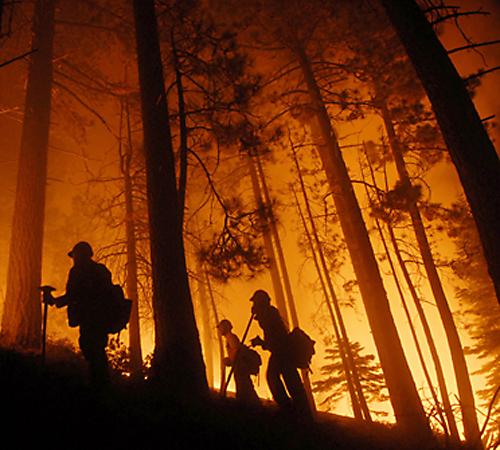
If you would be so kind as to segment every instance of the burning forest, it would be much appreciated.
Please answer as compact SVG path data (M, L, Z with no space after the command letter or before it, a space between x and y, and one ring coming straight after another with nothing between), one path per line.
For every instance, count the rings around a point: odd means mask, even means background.
M62 442L82 425L91 427L81 446L150 448L160 435L171 448L196 448L214 443L225 448L497 449L500 443L500 238L500 166L498 156L500 5L494 0L332 0L328 1L140 0L0 0L0 230L0 387L9 429L29 429L25 417L34 419L38 436L53 419L72 418L58 435ZM112 430L116 440L92 440Z

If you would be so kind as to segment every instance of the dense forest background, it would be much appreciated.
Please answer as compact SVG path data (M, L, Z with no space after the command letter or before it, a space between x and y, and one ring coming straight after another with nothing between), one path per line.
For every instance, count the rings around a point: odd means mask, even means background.
M475 401L474 415L487 447L498 442L499 407L492 404L500 381L500 311L471 212L424 89L382 6L376 1L333 2L252 2L190 1L155 1L166 95L189 284L209 387L219 388L224 371L220 369L221 345L214 326L221 318L229 318L240 337L250 317L250 298L255 289L266 289L291 326L298 324L317 341L309 378L318 410L393 423L396 417L384 379L390 369L381 349L385 323L377 323L358 273L352 246L346 239L342 208L350 209L336 202L331 173L322 148L327 146L316 88L345 167L347 176L373 249L373 270L380 272L395 326L422 405L433 429L463 436L467 415L455 351L463 350ZM77 240L91 241L98 259L106 264L137 304L137 317L119 337L135 364L149 364L158 341L158 317L155 321L144 141L132 3L118 0L67 0L55 2L49 142L44 215L41 281L63 291L71 261L66 255ZM467 87L490 138L498 149L500 105L498 86L500 5L495 0L460 1L446 7L441 2L419 1ZM0 313L6 311L9 262L30 54L0 67ZM36 7L48 1L3 2L0 37L0 63L12 60L31 50ZM48 341L77 348L77 331L67 328L65 311L49 311ZM423 231L431 252L430 270L416 236ZM450 351L450 318L461 344ZM260 396L271 398L262 374L256 382ZM365 399L356 389L356 380L345 376L349 370L361 380ZM249 338L259 333L254 323Z

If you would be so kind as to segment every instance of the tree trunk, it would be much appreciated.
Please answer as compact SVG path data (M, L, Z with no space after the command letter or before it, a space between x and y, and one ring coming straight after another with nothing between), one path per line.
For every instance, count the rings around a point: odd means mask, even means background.
M179 67L179 63L173 30L172 28L171 33L172 56L175 75L178 103L179 125L179 138L180 142L179 149L179 176L178 189L180 220L182 225L184 222L184 216L186 199L187 181L188 153L188 129L186 119L187 118L185 109L184 90L182 79L182 74Z
M295 150L292 145L292 157L294 161L306 209L307 214L311 228L311 232L317 251L321 268L326 279L326 285L328 288L328 292L334 307L341 336L339 343L339 355L345 354L345 361L346 365L345 370L348 387L351 381L355 389L356 397L356 402L353 401L353 408L355 415L358 414L367 421L371 421L371 417L367 403L364 395L359 376L352 352L347 332L338 300L330 275L321 243L319 237L306 190L301 168ZM332 321L336 321L331 311ZM327 296L327 305L331 310Z
M225 392L226 375L226 366L224 362L224 356L225 358L223 339L219 332L217 333L219 354L220 380L219 392ZM216 325L219 323L219 317L211 284L208 272L203 268L203 272L206 283L206 287L209 295L211 308Z
M353 412L355 418L362 420L363 416L356 391L353 382L345 350L345 344L340 334L338 322L330 302L330 298L319 262L316 250L303 213L295 191L292 187L296 204L308 243L312 253L314 263L321 285L325 301L332 324L341 360Z
M154 4L154 0L133 0L142 113L147 180L147 190L151 251L154 318L155 330L155 347L152 367L153 377L178 397L197 398L208 394L208 388L200 342L194 314L187 272L176 182L174 157L168 118L168 113Z
M408 365L390 309L389 303L366 227L333 129L307 56L303 48L297 47L294 52L298 58L307 87L315 117L318 123L322 142L317 146L330 186L344 236L358 282L370 326L386 381L397 422L403 429L424 441L432 439L430 429Z
M446 417L448 426L452 440L456 442L460 440L456 422L450 402L443 370L439 356L429 324L411 277L402 256L393 227L390 223L386 223L386 225L393 250L414 303L425 335L427 344L429 348L435 369L436 375ZM368 166L370 170L372 185L378 190L375 175L367 156ZM378 194L378 201L381 201L380 195ZM383 233L381 229L379 233Z
M0 36L3 36L3 20L4 4L4 0L0 0Z
M214 370L213 357L212 334L212 329L213 331L218 323L212 324L211 319L208 296L204 276L203 269L199 261L197 261L197 268L196 272L199 296L199 300L202 323L202 337L204 358L206 366L207 379L210 387L214 387Z
M408 199L408 209L426 273L447 338L452 358L459 395L465 435L468 443L474 444L480 440L479 430L475 408L474 395L464 354L456 326L443 288L434 261L423 222L416 201ZM381 110L384 123L400 181L404 187L411 188L411 182L406 167L400 144L395 132L388 108L384 104Z
M437 413L447 439L449 436L449 428L444 416L436 391L434 388L418 337L408 306L396 269L396 267L393 261L382 226L379 219L375 215L374 220L379 237L382 244L387 261L389 265L394 282L407 320L415 347L425 378L436 408ZM367 185L365 183L365 191L371 208L373 209L374 203L372 199ZM360 160L360 168L363 181L364 179L363 168ZM373 185L376 187L374 176L372 178ZM370 170L373 176L373 172L370 166Z
M129 335L130 369L132 377L139 377L142 373L142 355L140 331L139 310L138 282L137 277L137 253L135 221L133 198L133 188L131 174L131 162L133 153L129 107L127 99L122 107L122 116L125 112L127 133L127 142L125 151L123 153L121 139L120 146L121 170L124 182L125 210L125 218L127 258L127 276L126 280L127 292L127 296L132 302L132 307L128 329Z
M287 304L290 314L292 328L299 327L299 321L292 289L280 237L277 229L276 222L272 208L272 204L265 176L259 155L255 156L257 164L257 172L261 181L265 204L268 212L268 224L270 228L272 237L274 241L276 252L286 294ZM313 395L309 374L307 369L301 369L302 378L311 409L315 413L316 407Z
M500 239L498 239L498 226L500 219L500 163L492 142L483 126L480 118L461 78L435 33L417 4L414 0L401 0L397 2L389 0L380 0L383 6L401 40L429 98L451 157L456 168L477 226L489 272L495 287L497 298L500 303ZM469 442L478 440L479 436L475 430L470 430Z
M6 296L2 325L2 335L6 345L18 345L24 348L39 348L41 343L41 307L39 287L41 283L41 275L48 151L53 73L53 51L55 0L39 0L35 3L32 47L38 50L31 54L29 66L18 169L16 193L10 243Z
M284 321L288 326L288 315L286 301L277 264L277 260L272 241L268 217L268 213L262 197L262 193L253 157L248 154L248 165L254 194L258 209L260 210L261 225L263 229L263 239L266 252L269 262L271 279L277 307Z

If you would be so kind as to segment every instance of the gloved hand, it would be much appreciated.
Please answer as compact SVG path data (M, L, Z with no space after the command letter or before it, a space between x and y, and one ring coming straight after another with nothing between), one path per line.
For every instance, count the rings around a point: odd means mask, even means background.
M56 289L50 286L42 286L39 288L42 292L42 302L52 306L53 305L55 304L55 299L52 294L52 293Z
M55 299L52 295L51 293L44 293L42 297L43 304L44 303L46 303L51 306L55 305Z
M263 346L264 342L260 336L257 336L250 340L250 342L252 347L259 346Z

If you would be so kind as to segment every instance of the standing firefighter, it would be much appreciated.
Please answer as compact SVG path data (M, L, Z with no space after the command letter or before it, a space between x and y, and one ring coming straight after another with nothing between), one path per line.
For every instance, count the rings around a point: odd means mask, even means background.
M236 398L249 405L257 405L261 403L255 389L251 377L258 372L261 361L259 355L255 352L247 347L241 342L236 334L232 332L232 323L226 319L222 319L217 326L219 333L225 338L227 355L224 359L224 364L232 368L233 370L236 388Z
M278 311L271 303L268 293L263 290L256 290L250 300L253 304L252 312L264 333L264 338L257 336L251 340L251 346L259 346L271 352L268 363L266 378L273 398L282 410L287 411L307 420L312 419L312 412L308 401L306 392L294 361L293 350L290 345L289 332Z
M93 251L90 245L86 242L78 242L68 254L73 260L73 266L69 272L65 294L55 299L50 292L44 292L44 301L59 308L67 306L68 322L70 327L79 327L80 334L79 339L79 345L82 353L88 364L90 382L93 387L103 387L109 382L108 364L106 352L110 319L110 299L113 295L112 277L110 271L102 264L96 262L92 259Z

